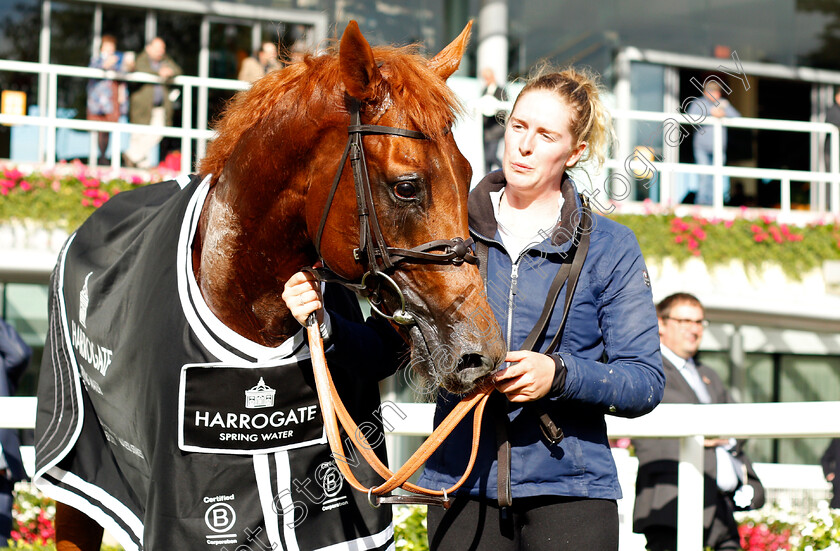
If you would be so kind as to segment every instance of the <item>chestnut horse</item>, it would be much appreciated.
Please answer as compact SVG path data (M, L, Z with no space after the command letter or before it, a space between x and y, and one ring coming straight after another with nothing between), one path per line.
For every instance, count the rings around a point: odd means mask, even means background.
M445 81L458 68L471 27L429 61L407 48L371 47L351 21L337 48L269 74L232 99L196 176L119 195L94 214L66 244L52 281L50 330L41 375L36 441L36 484L60 502L56 518L59 551L98 549L102 524L128 549L241 549L388 548L391 536L390 513L366 511L336 475L321 428L306 428L314 410L301 329L280 297L285 282L294 273L321 260L331 276L365 293L410 345L412 367L441 387L462 394L474 389L504 358L505 349L469 246L466 205L471 170L451 135L459 104ZM270 416L274 431L258 437L299 439L282 446L254 444L248 431L268 422L267 410L251 409L212 415L217 401L253 409L274 406L275 391L283 409L291 398L304 400ZM345 398L378 396L375 384L361 371L346 378L358 387ZM226 427L211 445L201 440L216 425ZM374 422L366 401L353 413ZM375 474L361 472L367 484L375 484ZM319 493L310 491L310 474L319 485ZM239 404L241 394L259 401ZM349 362L365 366L365 356Z

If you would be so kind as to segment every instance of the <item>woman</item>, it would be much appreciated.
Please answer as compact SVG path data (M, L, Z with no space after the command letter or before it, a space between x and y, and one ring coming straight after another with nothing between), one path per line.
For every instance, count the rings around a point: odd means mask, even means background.
M602 164L609 137L608 119L594 78L574 69L551 73L545 69L524 86L506 123L503 169L486 175L469 197L470 230L486 268L486 289L510 351L501 370L494 375L498 397L485 414L478 457L471 475L455 496L450 509L429 507L428 524L431 550L490 549L497 551L525 549L618 550L618 517L616 501L622 496L606 432L605 413L631 417L649 413L661 400L664 384L655 313L649 281L638 243L630 230L606 218L592 216L566 172L588 158ZM427 463L419 484L429 488L448 488L458 480L467 462L472 421L466 418ZM435 422L440 422L459 399L443 392L438 398ZM564 281L563 275L568 275L553 307L549 299ZM565 305L566 288L573 287L571 303ZM556 349L550 342L562 331ZM564 310L569 310L563 327Z
M115 122L119 121L120 116L127 113L127 93L125 84L111 79L93 79L88 82L87 89L87 119L96 121ZM88 67L122 72L128 68L124 66L124 55L116 50L116 38L111 35L102 35L99 53L91 59ZM108 164L107 157L110 138L110 132L98 132L99 159L97 164Z

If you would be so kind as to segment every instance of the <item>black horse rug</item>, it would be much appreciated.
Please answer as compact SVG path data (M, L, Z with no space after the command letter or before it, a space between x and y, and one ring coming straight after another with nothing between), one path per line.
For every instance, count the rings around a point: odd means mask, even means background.
M118 194L96 212L64 245L51 280L50 324L40 376L36 440L36 483L47 495L78 509L99 522L129 550L338 550L394 549L390 508L370 508L364 495L351 489L338 472L326 442L303 330L278 348L267 348L247 340L224 326L205 305L192 272L191 247L209 181L187 177ZM346 405L356 419L380 430L378 385L354 372L358 367L328 343L327 356ZM357 301L346 293L328 290L324 298L331 311L360 322ZM355 469L360 480L372 486L380 479L362 462ZM346 460L356 465L358 455L349 450ZM384 445L376 449L384 458Z

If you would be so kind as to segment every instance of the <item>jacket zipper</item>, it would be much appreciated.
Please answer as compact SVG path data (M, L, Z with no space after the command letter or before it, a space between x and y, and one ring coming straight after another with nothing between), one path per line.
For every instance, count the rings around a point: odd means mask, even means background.
M507 324L507 347L509 351L511 349L512 339L513 313L514 300L518 290L518 269L522 256L521 253L518 259L511 265L511 282L508 301Z

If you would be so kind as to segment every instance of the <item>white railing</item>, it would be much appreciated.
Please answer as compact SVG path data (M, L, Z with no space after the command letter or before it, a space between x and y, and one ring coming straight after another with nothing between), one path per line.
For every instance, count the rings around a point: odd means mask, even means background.
M632 198L623 197L612 181L617 173L631 180L649 170L662 182L659 203L669 207L681 198L673 197L674 174L711 175L713 179L713 210L719 214L724 210L724 177L736 177L779 180L781 184L779 206L783 214L791 211L791 182L813 182L818 189L811 206L819 213L830 212L840 216L840 130L829 123L749 118L722 118L708 117L696 123L713 132L715 145L712 165L653 161L643 161L635 155L633 146L651 146L643 143L630 144L628 121L660 122L664 126L667 120L685 130L691 124L678 113L671 113L616 109L611 112L622 140L615 156L605 164L613 173L611 179L596 187L608 187L623 202L633 203ZM181 76L174 78L170 85L181 90L182 119L180 127L164 127L58 118L58 77L86 79L106 78L130 82L156 83L161 80L147 73L121 73L85 67L4 60L0 59L0 72L37 74L46 90L46 105L37 116L0 115L0 123L37 126L43 129L39 143L39 160L49 167L56 163L56 129L63 128L94 132L112 132L112 151L120 151L121 133L146 133L181 139L181 171L189 173L194 141L197 158L202 158L207 141L213 138L213 132L207 128L207 94L210 89L235 91L247 88L248 84L237 80ZM823 136L831 137L830 172L744 167L723 165L722 132L724 127L808 133L816 137L813 143L820 143ZM90 140L90 162L95 165L97 145L93 134ZM193 93L198 90L197 120L193 121ZM112 168L120 168L120 155L113 155L111 161ZM481 147L480 124L472 142ZM666 144L666 148L674 149L677 144Z
M680 444L678 520L679 526L677 551L702 551L703 531L703 445L705 437L776 438L840 437L840 402L798 402L792 403L718 404L701 405L691 404L662 404L651 413L636 419L607 416L609 438L679 438ZM423 436L431 433L434 404L401 404L396 405L405 415L404 419L389 415L386 420L394 426L393 434Z
M58 76L84 79L101 78L140 83L156 83L162 81L153 75L139 72L127 73L85 67L4 60L0 59L0 71L34 74L40 75L47 88L46 108L39 110L40 116L0 114L0 123L38 126L46 130L39 143L39 160L51 168L56 162L56 129L61 128L94 132L112 132L113 151L121 151L121 133L139 133L181 138L181 170L186 173L193 169L190 165L193 149L192 140L197 140L199 157L203 154L205 143L215 135L207 127L207 112L199 113L195 129L192 118L193 104L193 90L199 90L199 103L206 103L206 94L209 89L237 91L247 88L250 84L235 80L179 76L171 80L170 86L181 89L182 119L180 127L158 127L145 125L58 118ZM89 159L92 165L96 163L98 146L91 135ZM120 155L112 155L111 168L120 168Z
M705 437L777 438L840 437L840 401L834 402L757 403L751 404L662 404L651 413L636 419L629 419L607 416L607 427L610 438L678 438L681 442L680 448L678 520L679 526L677 551L702 551L703 521L703 443ZM384 421L392 435L411 436L426 436L432 432L434 404L398 403L395 408L383 408ZM0 428L35 428L36 397L15 398L0 398ZM25 451L31 462L31 448Z
M714 139L713 165L649 161L643 161L631 150L626 147L621 148L623 157L609 160L605 166L614 170L624 171L629 178L634 174L643 175L652 167L659 173L652 176L661 178L662 173L681 173L713 176L713 208L719 211L723 209L724 203L723 177L727 176L762 179L777 179L781 181L780 204L782 212L789 212L791 208L790 182L814 182L819 184L817 210L840 214L840 129L831 123L749 118L725 118L707 117L701 121L697 121L697 126L705 126L705 131L712 131ZM833 169L829 172L730 166L723 166L723 127L816 134L818 136L825 135L830 138L829 165ZM658 122L669 125L671 141L680 129L691 125L678 113L666 113L631 110L612 110L611 115L618 121L618 125L627 120ZM661 194L659 202L668 205L680 200L672 194L672 178L666 180L660 188ZM666 144L666 146L677 147L676 143ZM830 197L830 205L826 204L826 197ZM639 142L637 146L651 146ZM826 193L831 185L831 194Z

